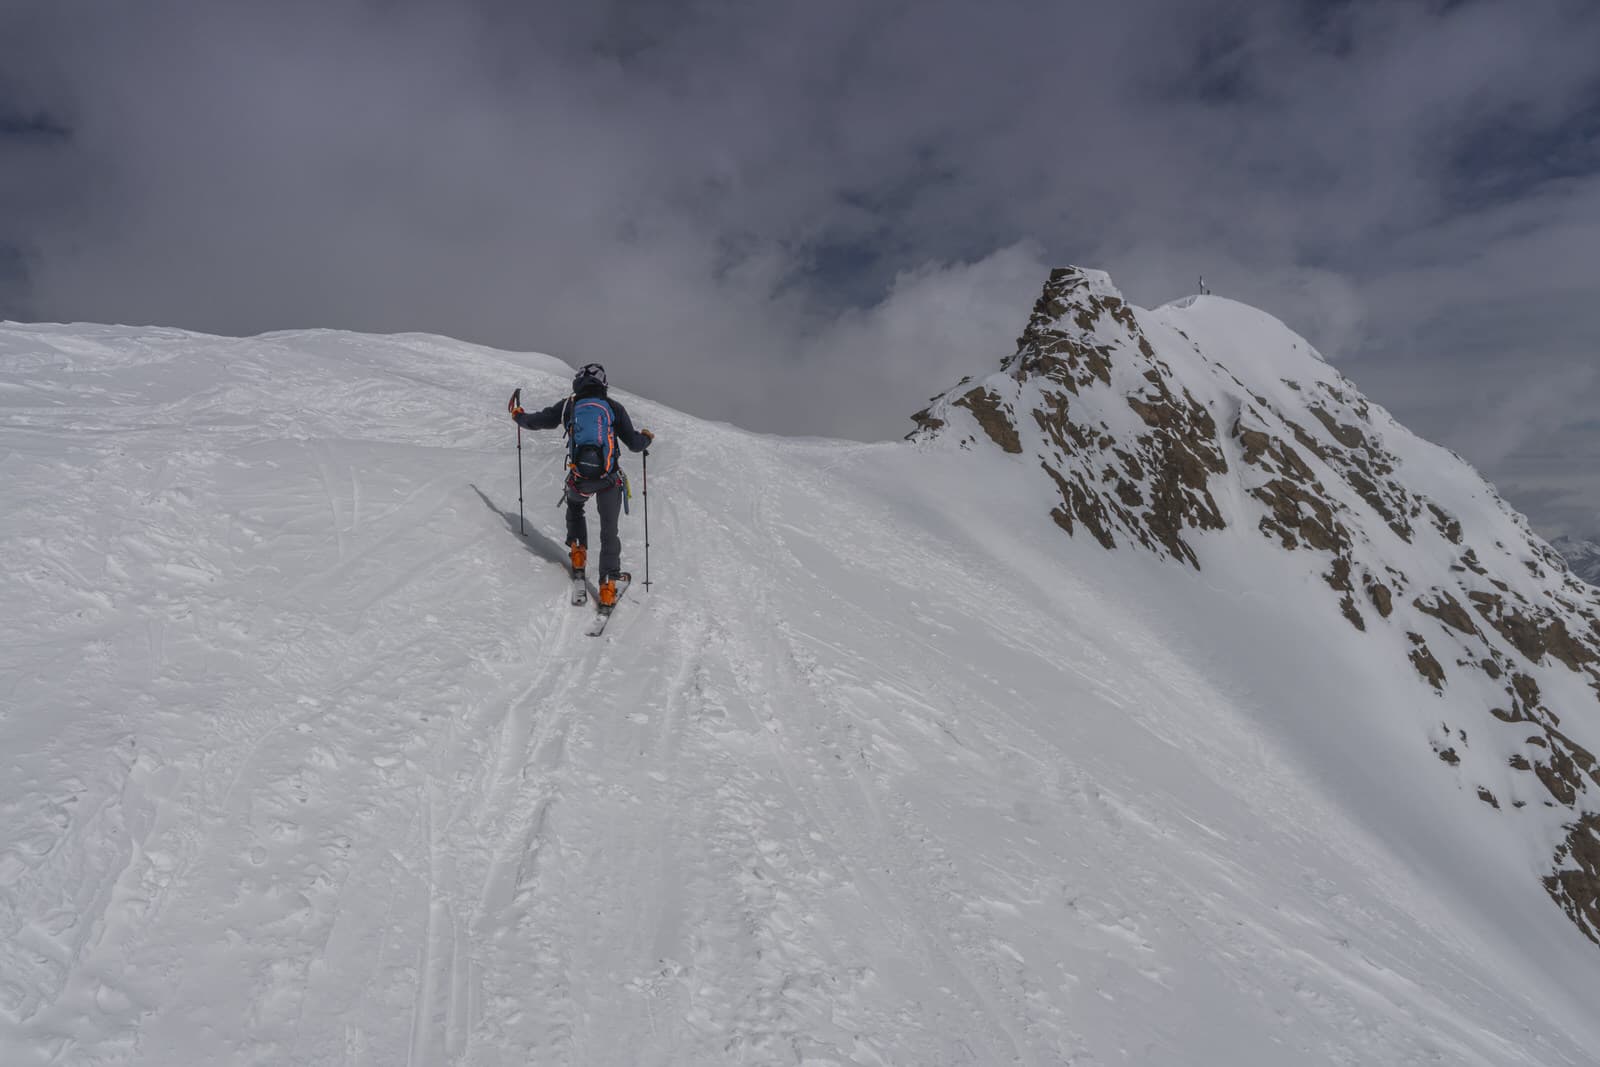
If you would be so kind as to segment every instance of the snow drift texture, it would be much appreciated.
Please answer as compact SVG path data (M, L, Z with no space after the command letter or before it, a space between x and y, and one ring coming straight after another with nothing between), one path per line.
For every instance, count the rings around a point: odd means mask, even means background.
M561 396L571 372L558 361L425 338L295 332L245 340L100 326L0 328L0 1064L1044 1064L1587 1063L1600 1042L1591 996L1600 968L1574 831L1592 792L1577 752L1595 747L1584 600L1470 470L1390 424L1276 322L1223 300L1149 313L1121 306L1102 278L1060 274L1010 369L934 405L944 430L910 445L782 440L700 422L628 395L630 410L661 435L649 466L653 589L633 588L604 640L583 637L587 613L566 605L555 436L524 433L528 535L518 535L515 443L505 395ZM641 575L640 472L625 563ZM1363 460L1376 504L1348 476Z

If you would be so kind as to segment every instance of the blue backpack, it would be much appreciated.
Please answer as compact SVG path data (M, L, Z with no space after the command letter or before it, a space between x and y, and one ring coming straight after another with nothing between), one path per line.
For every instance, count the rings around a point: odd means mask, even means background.
M601 481L612 475L616 468L617 449L613 423L613 410L605 398L589 397L573 402L569 432L569 466L577 480L581 482Z

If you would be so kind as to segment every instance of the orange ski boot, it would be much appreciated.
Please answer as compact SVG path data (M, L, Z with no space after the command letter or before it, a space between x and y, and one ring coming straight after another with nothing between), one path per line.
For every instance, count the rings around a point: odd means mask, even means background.
M615 605L618 596L616 579L609 576L602 580L599 589L599 603L602 609L608 609Z
M584 573L586 568L586 547L576 542L569 544L571 568L574 575L580 575Z

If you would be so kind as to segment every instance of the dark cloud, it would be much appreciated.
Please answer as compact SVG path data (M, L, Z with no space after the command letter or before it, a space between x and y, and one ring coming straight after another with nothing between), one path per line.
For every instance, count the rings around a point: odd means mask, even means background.
M1541 430L1594 410L1600 205L1600 8L1589 2L1345 3L1143 0L1094 7L1037 0L604 3L150 0L137 5L11 0L0 12L0 312L44 318L166 323L233 333L306 325L436 332L613 365L615 379L699 414L785 431L892 437L928 393L1007 350L1050 263L1102 265L1138 303L1183 295L1202 271L1214 289L1280 313L1399 414L1498 475L1545 446Z

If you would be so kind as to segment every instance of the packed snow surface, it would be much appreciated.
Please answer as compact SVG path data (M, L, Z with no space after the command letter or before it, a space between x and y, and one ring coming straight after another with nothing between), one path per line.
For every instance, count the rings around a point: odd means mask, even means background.
M636 456L624 554L636 580L603 639L583 635L592 610L567 605L556 434L522 434L527 534L519 533L516 433L503 404L517 384L529 403L565 394L567 366L429 337L305 332L236 340L141 328L6 326L0 342L0 1064L412 1064L1594 1064L1600 1054L1600 957L1530 880L1545 844L1509 866L1489 808L1394 760L1367 717L1338 721L1351 695L1417 684L1328 619L1324 597L1297 598L1290 570L1195 570L1063 535L1034 500L1039 474L994 451L777 439L700 421L623 393L636 420L659 434L650 469L651 588L643 587L643 476Z

